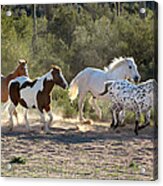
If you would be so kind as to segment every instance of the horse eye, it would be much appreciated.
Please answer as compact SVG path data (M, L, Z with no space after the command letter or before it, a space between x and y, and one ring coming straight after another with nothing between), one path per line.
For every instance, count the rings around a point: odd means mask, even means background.
M129 69L132 69L132 66L129 66Z

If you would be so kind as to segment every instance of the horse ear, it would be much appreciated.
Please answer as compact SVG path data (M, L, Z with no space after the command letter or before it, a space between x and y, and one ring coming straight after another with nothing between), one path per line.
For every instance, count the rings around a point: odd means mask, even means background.
M19 59L18 62L18 64L22 64L23 63L27 64L27 60L23 59Z

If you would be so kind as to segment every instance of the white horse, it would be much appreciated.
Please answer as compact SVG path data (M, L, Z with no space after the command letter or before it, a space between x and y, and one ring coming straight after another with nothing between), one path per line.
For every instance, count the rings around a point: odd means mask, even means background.
M119 58L114 58L112 62L108 67L104 67L104 70L88 67L83 70L83 71L79 72L75 78L71 81L69 91L69 96L71 101L75 100L79 94L78 107L80 116L80 120L84 120L83 113L84 99L87 93L89 92L93 95L92 104L96 112L96 114L99 116L100 120L102 116L101 111L96 102L96 99L100 99L107 100L107 96L99 96L99 94L103 91L105 87L104 83L108 80L129 79L132 81L138 82L141 78L134 60L131 56L126 58L121 57Z

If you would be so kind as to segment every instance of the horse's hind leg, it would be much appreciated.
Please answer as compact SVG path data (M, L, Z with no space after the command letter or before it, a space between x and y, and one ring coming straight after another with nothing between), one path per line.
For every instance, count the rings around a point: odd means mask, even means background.
M125 110L121 110L119 113L119 117L118 115L119 119L119 121L121 126L124 126L125 114Z
M13 129L14 124L13 121L13 113L16 107L11 101L11 104L10 104L8 109L9 113L9 119L10 123L9 130L12 131Z
M119 124L119 120L118 116L119 114L116 108L113 109L112 107L111 111L112 115L112 119L111 128L117 129L115 128L117 128Z
M13 114L15 117L17 121L17 125L19 125L18 117L16 109L15 111L14 109Z
M139 125L140 115L140 111L138 111L137 110L136 115L135 127L134 131L136 135L138 135Z
M96 113L101 121L102 118L102 113L100 108L97 103L97 99L95 98L94 97L91 101L92 105L96 112Z
M32 131L31 130L27 116L28 110L26 109L24 114L25 124L28 131Z
M146 113L145 118L145 125L149 125L150 124L150 120L151 114L150 110Z
M146 111L145 117L145 121L144 125L140 126L139 129L139 130L144 128L150 125L150 116L151 114L150 109L147 113Z

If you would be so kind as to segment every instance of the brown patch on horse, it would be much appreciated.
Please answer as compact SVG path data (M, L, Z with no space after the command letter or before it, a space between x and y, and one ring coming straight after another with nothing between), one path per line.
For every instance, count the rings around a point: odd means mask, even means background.
M22 107L28 108L26 102L22 99L20 97L19 86L20 86L19 82L12 82L10 86L9 91L10 98L14 105L17 106L19 102L22 106L24 106Z
M23 84L20 88L20 90L26 88L27 87L31 87L31 88L36 84L37 80L36 78L35 80L31 82L32 81L27 81L24 83Z
M42 110L49 111L50 109L50 102L51 100L50 93L53 88L54 84L54 81L45 79L43 83L43 88L44 86L43 90L38 92L37 97L38 109L42 112L44 111Z

